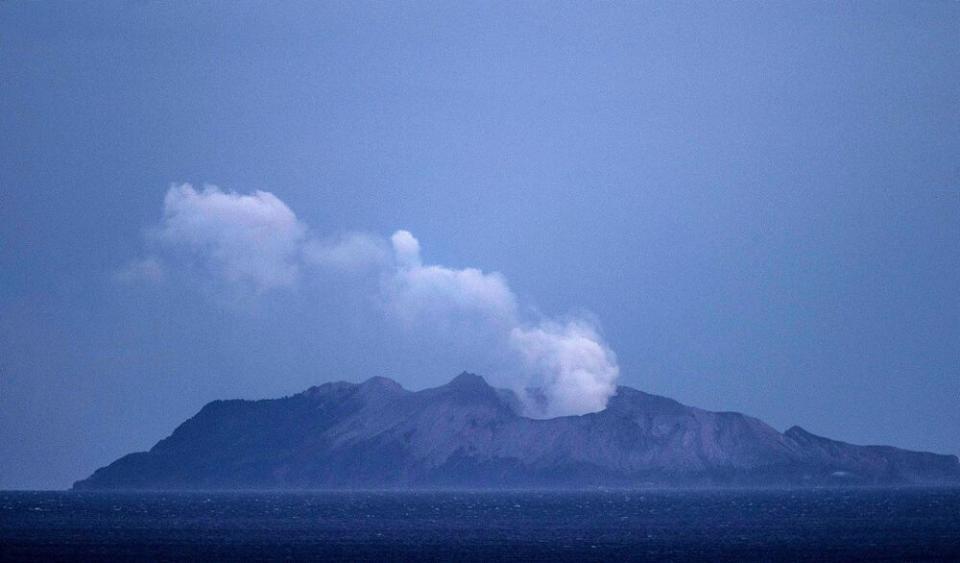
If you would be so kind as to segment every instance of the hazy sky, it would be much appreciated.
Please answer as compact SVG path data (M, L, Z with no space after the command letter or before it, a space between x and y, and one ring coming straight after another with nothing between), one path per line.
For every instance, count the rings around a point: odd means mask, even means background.
M389 375L411 389L439 384L468 369L507 382L549 373L600 395L614 381L706 408L748 412L783 430L794 424L838 439L960 454L960 3L757 3L477 3L25 2L0 2L0 488L63 488L126 452L147 449L211 399L280 397L323 382ZM559 395L564 408L590 410L581 393Z

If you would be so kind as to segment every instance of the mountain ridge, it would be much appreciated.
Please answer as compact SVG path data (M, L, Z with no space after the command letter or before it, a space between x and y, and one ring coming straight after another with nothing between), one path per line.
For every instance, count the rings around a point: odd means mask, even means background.
M445 385L413 392L387 377L373 377L361 383L328 382L280 399L212 401L147 452L130 453L75 484L74 489L293 489L476 487L480 488L519 487L539 488L663 486L776 486L960 484L960 462L955 456L909 451L887 446L858 446L818 436L795 425L782 434L759 419L741 413L708 411L621 385L602 412L537 420L520 414L520 401L513 392L490 386L481 376L464 372Z

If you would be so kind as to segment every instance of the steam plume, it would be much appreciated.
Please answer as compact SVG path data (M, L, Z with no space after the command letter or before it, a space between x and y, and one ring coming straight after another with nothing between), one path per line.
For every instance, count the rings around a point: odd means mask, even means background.
M596 327L585 319L522 318L516 297L502 274L471 268L460 269L423 263L419 241L407 230L397 230L388 240L373 234L351 233L334 237L318 237L277 196L261 191L246 195L223 191L212 185L196 191L190 184L173 185L165 196L162 218L152 236L163 259L151 254L131 262L117 273L117 279L161 281L159 273L184 262L185 257L220 284L238 286L256 295L271 290L298 289L302 277L321 271L354 276L377 275L380 279L378 300L394 321L401 323L406 331L439 330L469 346L478 333L484 335L484 353L495 355L511 367L509 380L497 382L517 390L529 416L546 417L583 414L602 410L615 391L619 370L614 353L605 343Z

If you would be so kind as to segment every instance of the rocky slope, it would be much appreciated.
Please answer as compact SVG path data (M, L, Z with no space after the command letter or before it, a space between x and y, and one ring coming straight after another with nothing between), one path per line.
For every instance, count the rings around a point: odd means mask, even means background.
M540 487L749 485L898 484L960 484L960 465L956 456L912 452L884 446L856 446L816 436L795 426L783 434L757 419L737 413L705 411L622 386L603 412L544 420L526 418L517 413L517 401L512 392L492 388L479 376L463 373L445 386L413 392L386 378L373 378L361 384L328 383L288 398L254 401L213 401L147 452L129 454L74 485L75 489L275 489L430 487Z

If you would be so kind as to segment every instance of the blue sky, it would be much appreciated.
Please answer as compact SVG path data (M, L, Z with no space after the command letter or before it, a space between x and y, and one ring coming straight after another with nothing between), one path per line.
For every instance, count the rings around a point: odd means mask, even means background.
M549 351L575 333L596 344L593 367L617 366L619 382L705 408L748 412L783 430L793 424L847 441L960 454L960 7L955 3L476 3L3 3L0 13L0 488L63 487L126 452L146 449L211 399L285 396L324 381L387 375L414 389L442 383L463 369L508 376L554 369ZM255 221L279 220L292 234L252 256L234 222L201 220L208 230L183 232L165 211L165 196L183 183L217 186L233 210L259 189L280 203ZM306 248L330 249L360 234L387 257L362 275L317 270ZM433 293L403 293L385 283L404 271L389 237L400 229L414 233ZM531 357L494 345L516 328L549 343ZM417 324L398 324L396 304L413 302ZM279 264L295 274L262 288ZM153 259L156 270L130 270Z

